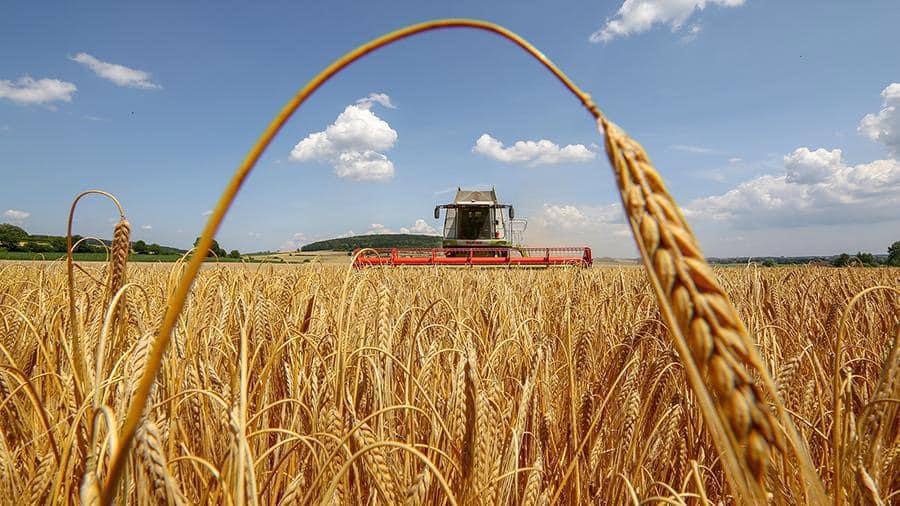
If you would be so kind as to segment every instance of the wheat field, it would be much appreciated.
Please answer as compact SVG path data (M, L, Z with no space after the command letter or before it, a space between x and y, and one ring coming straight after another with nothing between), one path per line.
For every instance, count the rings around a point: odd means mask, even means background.
M627 267L537 270L407 269L354 270L345 267L245 265L204 267L178 321L116 491L117 504L621 504L625 503L710 504L738 502L659 310L651 285L643 269ZM77 390L67 321L66 270L62 263L9 263L0 265L0 352L0 495L4 504L92 502L91 481L104 482L110 457L121 444L116 435L183 264L128 266L119 301L111 301L106 264L85 264L75 274L75 323L87 368ZM859 298L839 330L849 299L870 286L899 286L899 269L759 268L752 266L714 270L748 329L826 489L832 489L834 415L832 389L835 339L843 333L842 403L844 496L853 502L896 502L900 484L897 396L900 389L900 357L895 348L900 302L889 290L875 290ZM776 449L762 481L773 502L808 503L795 473Z

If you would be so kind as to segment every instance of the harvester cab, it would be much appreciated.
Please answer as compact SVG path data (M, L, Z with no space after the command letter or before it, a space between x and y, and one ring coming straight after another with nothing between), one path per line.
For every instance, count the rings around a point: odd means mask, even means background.
M453 203L436 206L434 211L435 219L440 219L441 208L445 210L442 244L443 248L485 248L495 250L513 247L510 222L515 218L514 207L499 203L495 190L483 191L458 189Z
M516 219L513 205L499 203L494 187L489 190L464 190L459 187L452 203L439 205L434 208L434 219L440 219L442 208L445 212L441 248L390 248L362 251L355 255L354 265L358 267L383 265L390 266L410 265L517 266L541 267L570 265L587 267L592 265L591 249L587 247L532 247L524 245L524 234L528 222L523 219Z

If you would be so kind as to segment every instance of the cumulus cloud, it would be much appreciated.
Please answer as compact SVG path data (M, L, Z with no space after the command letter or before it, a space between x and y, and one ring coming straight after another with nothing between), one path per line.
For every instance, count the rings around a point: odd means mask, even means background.
M608 42L616 38L624 37L649 31L654 25L663 24L669 24L673 32L679 32L691 17L698 11L702 11L708 5L715 5L725 7L736 7L744 4L744 0L625 0L614 16L608 19L602 28L593 33L590 37L592 43ZM685 37L690 40L699 33L701 27L697 24L693 24Z
M13 209L9 209L3 212L3 217L12 222L16 224L21 224L25 220L30 217L31 213L26 211Z
M153 226L149 224L145 224L140 226L141 229L146 231L148 230L152 230Z
M549 204L545 203L539 220L543 226L566 230L588 229L606 225L622 223L623 217L620 204L612 204L597 206L578 206L570 204Z
M812 184L824 181L836 171L842 164L842 153L841 149L827 150L820 148L814 151L802 146L783 158L786 171L786 183Z
M34 104L47 105L50 109L55 109L51 102L71 102L73 94L77 91L77 87L71 83L54 79L34 79L29 76L24 76L15 81L0 80L0 98L4 98L20 104L30 105Z
M620 203L587 205L570 203L545 203L534 218L529 220L524 240L526 245L537 246L553 245L572 246L586 245L594 248L594 256L609 256L624 255L632 246L633 242L624 239L629 233L629 228L624 220Z
M131 68L121 65L102 61L87 53L81 52L70 58L70 60L80 63L88 68L100 77L110 81L119 86L143 89L161 89L160 85L152 81L152 77L150 73L145 71Z
M395 233L393 230L380 223L374 223L370 225L369 230L362 235L374 235L391 234Z
M501 162L513 164L522 164L530 166L549 165L568 163L582 163L590 161L596 158L596 153L581 144L572 144L561 147L557 144L545 139L537 141L517 141L514 145L507 147L500 141L485 133L478 138L474 147L473 152Z
M317 162L330 164L338 177L359 181L366 180L388 180L394 176L394 165L382 152L393 148L398 138L397 132L391 128L389 124L371 111L371 107L376 103L393 108L388 95L374 93L348 106L324 131L312 133L296 144L290 154L290 160L298 162Z
M726 193L693 200L686 208L686 213L697 218L733 222L747 227L764 226L799 226L816 224L867 223L878 221L896 219L900 198L900 162L892 159L878 160L869 163L850 165L844 161L840 149L826 150L801 147L784 157L785 173L777 175L766 174L741 183Z
M864 116L858 127L858 131L872 140L884 144L894 157L900 155L900 112L896 109L900 102L900 83L892 83L882 91L883 107L878 113L871 113Z
M417 219L414 224L410 227L400 227L400 233L405 234L439 235L440 235L435 228L430 225L423 219Z
M694 200L685 208L686 214L702 219L731 222L749 228L852 224L861 225L897 219L897 210L900 206L900 162L896 158L884 159L854 165L846 163L841 149L812 149L801 147L783 157L784 172L779 174L766 174L741 183L727 192ZM900 147L900 117L895 110L900 101L900 83L892 83L881 92L885 107L878 113L866 115L859 124L859 133L885 145L895 157Z

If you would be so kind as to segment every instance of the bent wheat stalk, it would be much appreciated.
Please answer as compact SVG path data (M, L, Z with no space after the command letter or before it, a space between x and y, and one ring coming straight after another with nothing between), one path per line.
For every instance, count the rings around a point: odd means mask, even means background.
M409 26L371 41L347 53L317 75L288 102L262 134L230 180L208 220L191 259L170 298L160 329L133 397L121 431L119 450L111 457L108 475L102 491L102 504L111 503L154 381L159 371L172 331L215 235L242 185L266 148L297 109L330 78L361 57L384 46L419 33L446 28L471 28L494 33L511 41L535 58L578 98L605 131L607 151L619 185L620 193L645 265L655 288L657 299L706 420L710 427L736 497L749 503L765 500L763 480L772 449L786 449L781 432L785 431L800 468L809 501L821 503L825 492L779 399L772 380L729 299L714 278L676 204L671 199L641 146L605 119L592 99L531 44L503 27L483 21L460 19L445 19ZM343 383L345 349L338 343L336 385ZM774 403L782 428L769 411L766 396ZM441 485L447 489L442 477L432 468ZM342 317L337 318L340 333ZM338 487L335 479L330 488Z
M88 195L95 194L107 197L115 204L120 216L120 223L124 222L126 225L124 209L116 197L110 193L100 190L92 189L80 193L73 199L68 217L67 228L67 279L69 311L69 323L68 328L70 341L72 346L72 357L74 368L74 395L76 404L80 404L83 398L85 376L87 372L83 347L82 349L80 330L77 325L75 305L74 260L73 255L74 251L72 230L76 206L82 198ZM80 446L83 450L86 442L81 440ZM115 231L119 231L118 224ZM115 255L111 255L111 262Z

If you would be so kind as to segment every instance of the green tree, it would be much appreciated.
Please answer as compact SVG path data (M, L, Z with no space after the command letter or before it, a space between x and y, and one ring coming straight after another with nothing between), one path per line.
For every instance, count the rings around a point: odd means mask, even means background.
M49 242L54 252L66 252L67 244L65 237L52 237ZM74 245L74 238L73 243Z
M874 266L879 265L873 254L869 253L859 252L854 256L865 266Z
M896 241L889 247L888 252L887 264L892 266L896 266L900 267L900 241Z
M161 248L160 244L152 243L147 248L148 253L156 255L159 255L161 252Z
M46 253L53 252L53 248L50 243L42 242L27 242L26 247L27 251L37 253Z
M3 223L5 224L0 224L0 247L14 251L20 249L19 243L26 240L28 236L27 232L23 229L15 225Z
M134 252L138 254L146 254L148 251L148 247L144 240L139 240L134 243L133 248Z
M213 240L212 245L209 250L209 256L213 255L217 256L221 258L226 256L227 252L222 248L219 245L217 241ZM199 243L200 239L201 238L197 237L192 245L196 248Z
M847 253L843 253L837 257L832 261L832 265L836 267L846 267L850 261L850 257Z
M90 243L90 241L83 241L75 247L74 252L78 253L89 252L93 251L93 247ZM74 245L79 242L83 238L79 235L72 235L72 244ZM65 238L63 238L63 251L65 251Z
M233 250L229 253L228 257L234 259L240 259L241 257L241 255L239 251L237 250Z
M762 262L762 266L767 267L774 267L776 266L776 262L772 259L767 259Z

